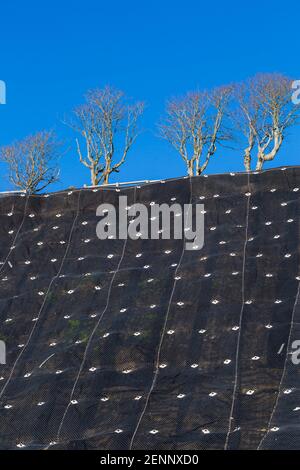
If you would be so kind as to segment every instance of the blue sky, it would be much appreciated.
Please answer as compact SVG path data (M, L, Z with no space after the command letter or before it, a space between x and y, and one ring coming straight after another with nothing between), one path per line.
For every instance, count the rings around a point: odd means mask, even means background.
M164 109L166 98L199 88L207 88L240 80L259 72L280 72L300 80L298 25L300 9L299 1L263 1L253 0L249 3L233 0L208 2L192 0L138 1L67 0L17 1L1 3L0 54L0 79L7 83L7 104L0 107L0 146L40 130L54 128L61 139L65 140L69 150L61 161L61 181L52 189L61 189L71 185L80 186L89 182L89 173L78 161L75 149L73 135L61 122L74 106L82 103L84 93L89 89L109 84L122 89L132 98L146 101L147 107L143 120L144 131L129 155L127 164L118 176L119 181L165 178L185 175L185 169L181 159L168 144L158 138L155 125ZM208 173L243 170L240 152L221 149L214 157L208 169ZM299 163L300 129L296 128L289 137L276 161L268 166ZM8 184L2 177L1 188L7 188Z

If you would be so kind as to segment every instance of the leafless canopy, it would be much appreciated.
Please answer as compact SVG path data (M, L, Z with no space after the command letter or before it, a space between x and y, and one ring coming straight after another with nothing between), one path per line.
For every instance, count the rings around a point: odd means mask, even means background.
M278 74L260 74L235 87L235 94L238 104L238 108L235 114L236 121L247 140L247 145L244 150L244 164L247 171L251 170L251 161L253 153L256 152L256 170L262 170L265 161L273 160L282 146L283 141L286 136L288 128L294 125L299 117L299 106L294 105L291 98L292 86L292 82L288 77Z
M90 170L92 185L108 184L111 173L118 172L125 161L129 151L136 139L139 132L138 127L138 120L143 112L144 106L140 101L132 105L127 104L125 97L122 91L108 87L102 89L98 89L88 92L86 96L86 103L73 111L74 119L69 123L73 129L77 131L81 136L81 141L76 139L77 150L79 157L81 163Z
M9 180L14 186L30 193L35 193L41 191L53 183L58 180L59 172L57 164L59 148L60 146L52 132L43 131L7 146L0 148L0 159L8 165L9 171Z
M199 175L206 169L211 157L216 153L217 145L229 139L228 132L225 132L224 119L233 88L229 86L215 89L210 92L195 92L189 93L181 99L176 99L170 100L167 104L166 115L159 126L161 136L165 139L178 151L185 163L187 168L188 176Z

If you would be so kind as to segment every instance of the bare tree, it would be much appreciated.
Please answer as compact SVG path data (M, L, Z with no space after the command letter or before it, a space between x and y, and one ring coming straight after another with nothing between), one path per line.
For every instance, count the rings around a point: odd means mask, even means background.
M144 110L144 104L140 102L129 105L122 91L108 87L102 89L98 89L88 92L86 96L86 103L73 111L74 119L68 124L81 135L84 145L84 150L81 142L76 138L77 151L80 161L90 172L92 185L108 184L110 175L114 172L119 172L121 166L125 162L129 151L136 139L139 133L138 126L138 121Z
M244 135L247 140L247 144L244 150L244 166L247 171L251 171L251 166L252 152L255 146L256 142L257 131L259 116L259 106L250 90L251 90L250 84L246 82L238 83L234 88L234 93L236 100L237 107L234 108L231 114L233 118L236 129Z
M238 108L236 112L236 120L239 124L239 128L247 139L247 145L244 151L244 164L247 171L251 170L251 161L254 150L256 153L256 170L261 170L265 162L273 160L280 149L287 134L287 129L296 124L299 115L300 107L293 104L291 97L292 91L292 80L283 75L277 74L259 74L245 82L236 86L235 90L235 94L238 104Z
M231 95L233 87L225 86L213 90L212 92L195 92L189 93L181 99L175 99L171 100L167 103L166 116L159 125L160 135L165 139L178 151L186 165L188 176L199 175L206 169L211 158L215 153L217 149L217 145L229 139L229 134L225 131L225 127L223 122Z
M9 169L9 180L14 186L30 193L36 193L42 191L51 184L58 181L59 170L57 165L60 145L52 131L42 131L10 145L0 148L0 160L6 163Z

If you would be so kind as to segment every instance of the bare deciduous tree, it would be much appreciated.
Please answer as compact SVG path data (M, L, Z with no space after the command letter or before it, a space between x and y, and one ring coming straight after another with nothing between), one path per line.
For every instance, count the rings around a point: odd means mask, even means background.
M300 107L293 104L291 97L292 89L292 80L283 75L277 74L259 74L244 83L240 84L235 87L235 94L238 104L238 108L236 112L236 120L239 124L239 128L247 138L247 145L244 151L244 164L247 171L250 171L253 152L256 151L256 170L261 170L265 162L273 160L279 151L286 136L288 128L295 124L299 116Z
M139 133L138 126L138 121L144 110L144 104L140 102L131 105L127 104L124 94L122 91L108 87L103 88L90 91L86 96L86 103L76 108L73 113L75 118L68 124L80 134L84 143L84 151L82 144L76 139L77 150L79 157L81 163L90 170L92 185L108 184L110 175L114 172L119 172L121 165L123 165L130 149L135 141Z
M229 135L225 130L223 123L232 91L232 87L228 86L224 86L216 89L211 92L195 92L189 93L181 99L176 99L170 100L167 104L166 115L159 126L161 136L165 139L178 151L185 163L187 168L187 172L189 176L200 175L207 167L211 157L214 155L217 149L217 145L229 139Z
M54 133L50 131L42 131L10 145L0 148L0 159L8 165L9 171L9 180L14 186L30 193L40 192L54 182L58 181L59 171L57 164L59 153L60 144L56 139Z

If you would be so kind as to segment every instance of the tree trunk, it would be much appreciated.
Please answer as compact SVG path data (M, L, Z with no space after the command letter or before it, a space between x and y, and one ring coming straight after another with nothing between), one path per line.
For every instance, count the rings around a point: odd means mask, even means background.
M110 168L107 168L104 173L103 184L103 185L107 185L109 182L109 178L111 173Z
M94 167L92 167L91 170L91 180L92 186L97 186L99 182L97 176L96 172L96 168Z
M187 164L188 176L192 177L193 175L194 177L194 162L188 161Z
M244 157L244 164L246 171L250 171L251 169L251 157L250 153L246 151Z
M264 162L264 158L263 155L259 154L257 160L256 170L259 171L261 171L263 167Z

